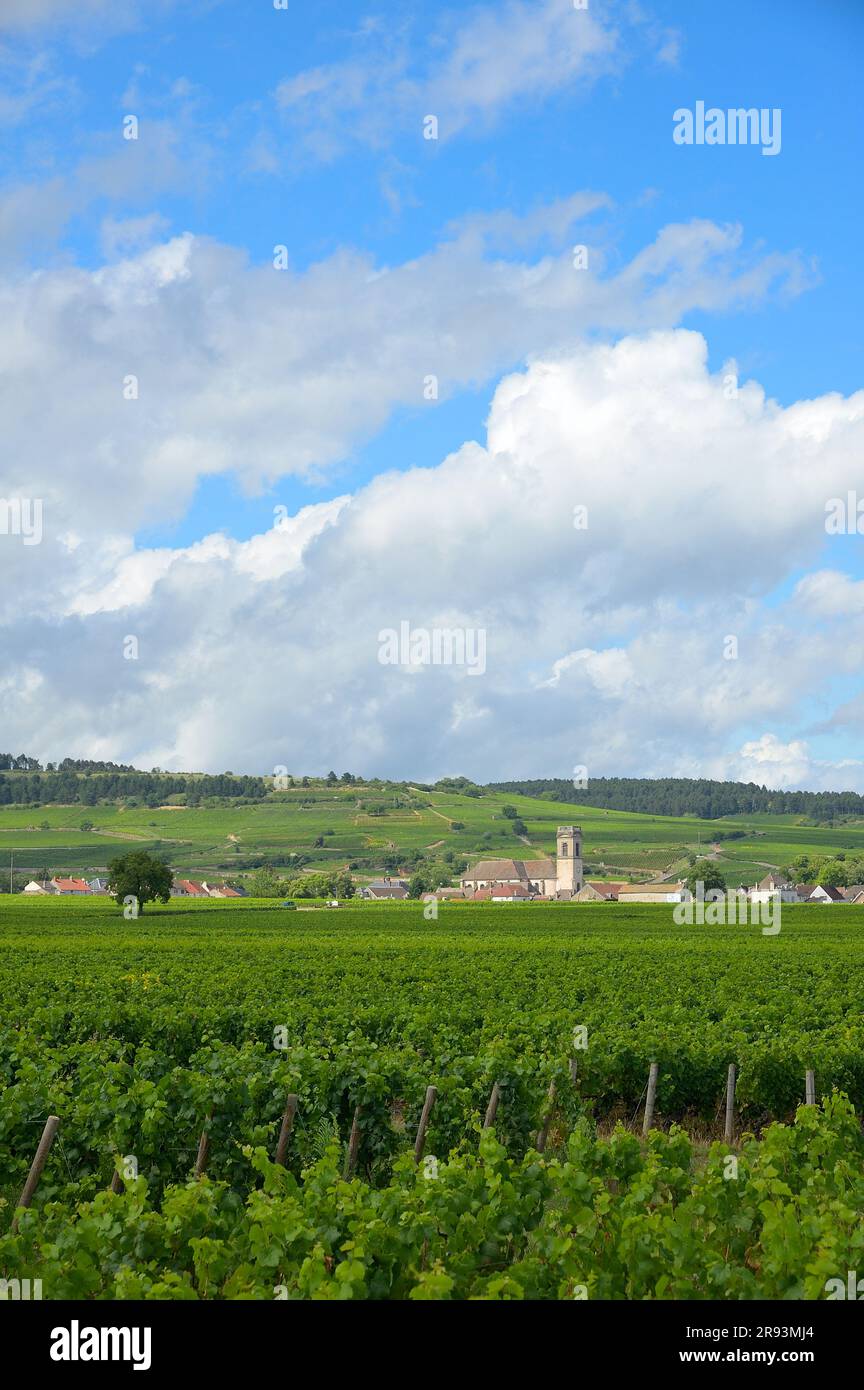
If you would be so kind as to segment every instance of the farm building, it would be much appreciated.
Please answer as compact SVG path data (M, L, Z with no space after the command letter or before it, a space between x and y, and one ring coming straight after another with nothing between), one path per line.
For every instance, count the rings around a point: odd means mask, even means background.
M670 882L668 883L651 883L624 885L619 889L617 901L627 903L644 903L671 904L683 902L685 889L683 882Z
M796 903L801 901L797 887L778 875L768 874L758 884L748 891L748 899L754 903L765 903L778 896L781 902Z
M480 890L473 896L477 899L478 893L488 893L492 902L511 902L530 901L534 894L522 883L502 883L485 890Z
M574 900L580 902L617 901L620 889L626 885L622 882L586 881L580 891L574 896Z
M408 880L399 878L385 878L381 880L375 880L359 890L359 897L371 900L397 900L408 899Z
M815 885L803 885L805 890L810 890L805 898L806 902L826 904L844 903L848 901L843 891L836 887L817 884Z
M237 898L245 896L244 892L222 885L214 886L208 885L205 881L177 880L172 883L171 896L176 897L207 898Z
M204 884L196 881L186 880L178 880L172 884L171 895L178 897L186 897L201 898L209 896L208 890Z
M54 877L51 882L54 892L59 895L70 895L81 896L90 894L91 890L87 881L82 879Z

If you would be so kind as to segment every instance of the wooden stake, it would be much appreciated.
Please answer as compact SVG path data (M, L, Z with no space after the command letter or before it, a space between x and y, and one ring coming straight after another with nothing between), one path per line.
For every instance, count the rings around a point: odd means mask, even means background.
M483 1128L488 1129L494 1125L500 1099L500 1087L496 1080L493 1086L484 1121Z
M576 1058L571 1058L569 1064L570 1081L575 1085L578 1083L578 1062Z
M355 1169L359 1150L360 1138L360 1120L362 1113L363 1106L359 1104L355 1108L343 1176L345 1179L349 1178Z
M655 1106L658 1075L659 1068L657 1062L651 1062L650 1067L644 1118L643 1123L643 1136L647 1136L652 1126Z
M210 1139L209 1126L213 1117L212 1108L208 1115L200 1137L194 1171L195 1180L202 1178L208 1164L210 1153Z
M734 1063L728 1066L726 1097L726 1105L724 1139L727 1144L732 1144L734 1137L734 1122L736 1079L736 1067Z
M537 1151L542 1154L545 1150L552 1119L556 1094L556 1083L554 1079L550 1082L547 1095L547 1111L541 1129L538 1134L536 1144Z
M419 1164L422 1158L428 1126L433 1108L437 1098L437 1088L431 1085L427 1087L424 1104L420 1120L415 1144L414 1155L415 1164Z
M18 1201L17 1208L26 1208L30 1206L43 1172L47 1158L60 1125L60 1118L52 1114L47 1120L25 1184ZM18 1217L12 1222L12 1229L15 1233L18 1228Z
M807 1069L805 1077L805 1104L810 1105L816 1105L815 1071L811 1069Z
M124 1182L116 1166L115 1167L109 1190L113 1193L117 1195L121 1194L124 1190Z
M275 1161L279 1166L285 1166L288 1147L293 1129L294 1121L298 1105L298 1096L291 1092L287 1097L278 1140Z

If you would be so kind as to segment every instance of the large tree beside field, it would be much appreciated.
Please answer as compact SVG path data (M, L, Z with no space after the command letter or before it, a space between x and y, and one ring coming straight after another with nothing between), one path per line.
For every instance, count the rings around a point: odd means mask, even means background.
M695 895L697 891L697 885L701 882L705 893L719 890L725 892L726 882L723 874L714 862L704 858L696 861L685 880L686 887Z
M166 903L170 899L172 883L172 871L167 864L144 852L138 851L113 859L108 866L110 891L118 905L123 906L127 898L132 897L138 900L139 910L143 912L147 901L160 900Z

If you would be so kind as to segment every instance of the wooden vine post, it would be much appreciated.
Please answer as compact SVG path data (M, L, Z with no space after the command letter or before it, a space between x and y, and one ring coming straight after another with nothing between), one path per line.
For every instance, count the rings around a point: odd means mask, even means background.
M194 1170L194 1176L197 1181L204 1176L209 1159L211 1145L209 1127L213 1117L213 1108L208 1113L200 1138Z
M287 1153L299 1101L296 1094L290 1093L287 1097L278 1140L275 1161L280 1166L286 1166Z
M362 1113L362 1105L358 1104L355 1108L343 1175L345 1179L349 1178L355 1170L359 1150L360 1138L360 1121Z
M805 1077L805 1104L810 1105L816 1105L815 1071L811 1069L807 1069Z
M491 1128L494 1125L500 1099L500 1087L498 1082L496 1081L493 1086L486 1112L483 1125L483 1129Z
M550 1083L547 1095L547 1107L544 1119L536 1141L536 1151L542 1154L545 1150L553 1115L556 1095L556 1083L554 1079Z
M650 1066L643 1125L643 1136L647 1136L652 1127L656 1100L657 1083L659 1068L657 1062L651 1062Z
M17 1203L17 1208L29 1208L36 1191L52 1145L60 1125L60 1118L51 1114L45 1125L23 1189ZM18 1221L17 1215L12 1222L12 1231L17 1233Z
M415 1164L419 1164L422 1158L425 1145L426 1135L430 1119L437 1097L437 1088L431 1085L427 1088L415 1143L414 1157Z
M726 1144L732 1144L734 1137L734 1124L736 1077L736 1064L730 1063L728 1069L727 1080L724 1137Z

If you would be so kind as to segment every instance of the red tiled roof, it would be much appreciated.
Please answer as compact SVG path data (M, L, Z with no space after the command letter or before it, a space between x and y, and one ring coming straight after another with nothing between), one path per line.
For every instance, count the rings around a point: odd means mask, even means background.
M603 897L610 898L616 897L620 890L625 886L625 882L614 882L586 881L584 887L590 887Z

